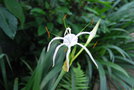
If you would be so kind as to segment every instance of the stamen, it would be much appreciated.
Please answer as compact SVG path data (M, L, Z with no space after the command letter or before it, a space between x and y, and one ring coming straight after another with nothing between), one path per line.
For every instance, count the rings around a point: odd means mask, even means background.
M67 34L71 34L71 28L67 27L69 28L66 28L64 35L65 36Z

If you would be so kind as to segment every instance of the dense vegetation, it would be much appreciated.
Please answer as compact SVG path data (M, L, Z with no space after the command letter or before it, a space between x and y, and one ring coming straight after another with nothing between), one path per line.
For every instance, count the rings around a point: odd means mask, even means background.
M134 0L0 0L0 72L0 90L48 90L52 90L57 83L56 90L94 90L92 89L107 90L113 88L117 90L121 90L123 88L126 90L132 90L134 87L134 74L132 74L134 67L134 40L132 34L134 31ZM65 73L64 71L64 76L59 79L58 77L60 73L64 64L66 49L64 46L58 53L55 67L52 67L52 58L55 48L60 42L53 43L51 48L49 52L46 52L47 45L52 38L56 36L63 36L65 30L65 26L72 28L72 33L76 34L84 30L90 32L93 28L99 19L101 19L101 22L97 32L96 36L90 43L87 47L89 49L96 61L99 66L98 70L84 51L77 57L71 66L69 72ZM70 58L73 58L76 53L80 51L80 47L74 47L72 52ZM87 41L88 36L86 35L81 37L79 41L83 44ZM57 77L59 81L57 82Z

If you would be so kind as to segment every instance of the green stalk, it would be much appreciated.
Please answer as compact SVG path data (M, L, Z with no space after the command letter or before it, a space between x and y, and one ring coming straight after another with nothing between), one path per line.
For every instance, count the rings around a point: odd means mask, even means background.
M91 32L92 33L89 37L84 46L86 47L91 41L95 36L99 25L101 20L99 20L96 25ZM70 63L70 67L71 66L73 61L81 54L84 49L82 47L79 52L73 57Z

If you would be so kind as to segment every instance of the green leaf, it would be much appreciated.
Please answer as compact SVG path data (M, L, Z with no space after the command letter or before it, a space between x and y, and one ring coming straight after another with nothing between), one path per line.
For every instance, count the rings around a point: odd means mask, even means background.
M49 31L53 31L54 25L53 23L47 23L47 26Z
M25 18L23 10L20 4L20 3L15 0L4 0L5 5L9 11L19 19L21 23L21 26L22 28L25 21Z
M115 45L108 45L105 47L103 48L110 48L114 49L120 53L124 58L129 57L127 58L131 59L129 55L121 48Z
M13 71L11 65L10 61L7 55L2 53L1 55L0 53L0 60L3 60L4 56L5 57L9 66L11 70L12 71Z
M6 55L4 54L0 54L0 60Z
M117 59L124 61L133 65L134 65L134 61L129 59L118 56L116 56L116 60Z
M43 11L41 8L33 8L31 11L32 14L36 13L35 14L45 15L44 9Z
M33 71L30 65L24 60L21 61L24 63L31 73L33 72Z
M107 90L107 85L106 78L105 71L102 65L98 62L97 65L98 63L99 68L98 68L100 80L100 90Z
M22 89L27 90L40 90L40 85L42 85L41 89L42 88L47 87L48 84L47 85L48 81L51 82L51 79L56 78L52 76L57 74L57 73L61 68L61 67L59 68L60 65L61 66L63 64L63 61L65 53L63 53L64 48L62 48L59 50L59 53L61 49L62 49L62 53L59 54L61 55L57 54L56 63L57 63L56 65L58 66L57 69L55 65L54 70L52 67L52 57L53 53L52 52L56 49L54 49L56 45L57 44L52 44L52 45L50 49L46 54L45 49L45 48L42 50L37 66L32 75L30 79L26 85L25 88ZM44 78L46 81L47 82L44 82ZM47 88L51 88L53 86L49 87ZM43 78L43 82L42 80ZM49 84L51 84L50 82ZM49 90L51 89L47 89ZM51 75L52 74L54 75Z
M41 24L38 28L38 34L39 36L43 35L46 31L44 26L42 25Z
M126 21L132 21L134 19L133 15L134 17L134 12L133 14L134 10L134 6L133 8L134 4L134 1L131 2L126 4L125 4L116 11L116 12L109 15L109 19L116 21L117 20L125 21L125 23L128 23Z
M114 68L116 70L121 72L128 77L129 77L128 73L120 66L117 64L107 61L101 61L100 60L101 64L107 65L106 66Z
M8 87L8 83L7 76L5 63L3 58L1 61L0 59L0 68L1 66L0 70L1 68L2 77L4 84L3 82L5 90L9 90Z
M2 29L6 35L12 39L14 38L17 30L17 22L18 24L16 17L14 16L10 13L4 8L0 7L0 28L2 28Z
M114 74L115 76L119 78L132 87L134 86L134 82L133 84L134 81L134 77L133 76L127 77L122 74L115 71Z
M120 84L121 85L126 89L124 90L131 90L131 87L118 77L114 74L111 75L113 76L111 76L114 81L113 82L116 87L120 89L121 88ZM116 72L119 74L121 73ZM125 76L125 78L126 78L126 77Z
M99 13L95 10L91 8L88 7L84 8L90 12L95 13L93 14L99 15Z
M13 90L18 90L18 78L15 78Z
M113 63L115 59L115 57L111 49L107 48L107 50L109 54L110 58L112 61Z
M55 68L51 70L43 79L41 83L41 89L43 89L48 82L50 80L54 77L55 77L58 72L59 74L60 69L61 70L62 65L63 64L59 65L55 67L53 67Z

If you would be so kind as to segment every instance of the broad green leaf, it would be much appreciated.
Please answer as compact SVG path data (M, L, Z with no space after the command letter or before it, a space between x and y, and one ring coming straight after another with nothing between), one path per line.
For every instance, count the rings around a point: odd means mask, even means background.
M35 14L34 13L36 14L45 15L45 11L43 9L39 8L34 8L31 10L31 14Z
M54 25L53 23L47 23L47 26L49 31L53 31Z
M68 7L60 7L62 6L56 8L56 13L60 13L63 14L61 13L65 14L72 15L72 13L69 9Z
M18 24L16 17L14 16L10 13L4 8L0 7L0 28L2 28L2 29L6 35L12 39L14 38L17 30L17 22Z
M9 11L19 19L21 23L21 26L22 28L25 21L25 18L23 10L19 2L16 1L18 0L4 0L5 5Z
M42 25L41 24L38 28L38 32L37 32L39 36L43 35L46 31L44 26Z

